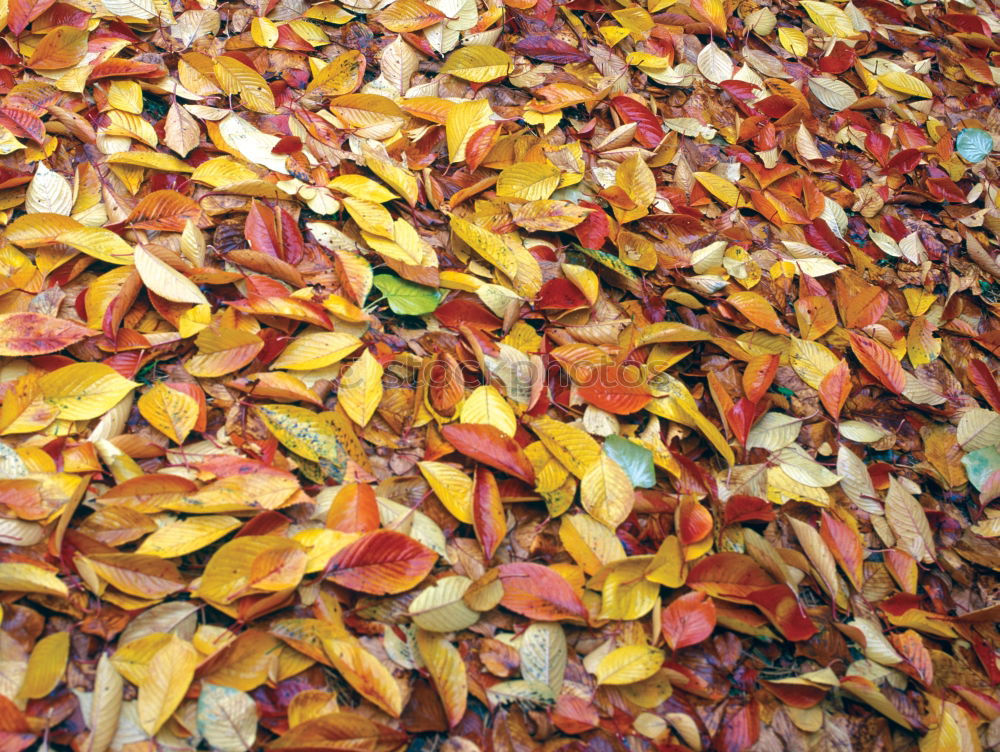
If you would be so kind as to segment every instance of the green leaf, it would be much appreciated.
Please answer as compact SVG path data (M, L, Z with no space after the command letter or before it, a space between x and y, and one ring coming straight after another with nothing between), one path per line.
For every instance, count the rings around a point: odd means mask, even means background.
M431 313L436 309L443 296L442 291L421 285L387 274L374 275L373 284L387 299L390 309L397 315L419 316Z
M612 435L607 438L604 444L604 452L625 470L635 487L644 488L652 488L655 484L655 472L652 452L644 447L617 435Z

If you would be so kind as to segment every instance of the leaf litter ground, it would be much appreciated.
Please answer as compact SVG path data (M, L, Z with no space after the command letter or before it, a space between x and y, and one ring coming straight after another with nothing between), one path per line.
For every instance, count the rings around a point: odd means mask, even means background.
M0 51L0 591L0 750L71 749L80 752L215 749L495 752L530 750L901 750L978 752L1000 747L1000 506L1000 305L999 18L988 2L650 0L634 4L584 0L368 0L215 4L213 0L11 0L3 6Z

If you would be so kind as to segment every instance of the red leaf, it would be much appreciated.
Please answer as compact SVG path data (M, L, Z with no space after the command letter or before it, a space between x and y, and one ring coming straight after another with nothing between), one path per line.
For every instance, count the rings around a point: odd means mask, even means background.
M7 23L8 27L18 37L30 23L54 4L55 0L10 0Z
M272 210L254 200L248 214L245 226L246 239L254 250L267 254L276 258L281 258L280 243L275 228L275 216Z
M818 62L818 66L822 71L836 75L843 73L853 65L856 59L855 52L843 42L838 40L834 45L828 54L820 58Z
M777 584L748 594L747 601L758 607L787 640L795 642L808 640L819 631L806 614L792 589L787 584Z
M741 445L745 446L748 435L758 416L757 405L744 397L742 397L726 411L726 420L734 435Z
M663 609L661 620L661 629L663 637L673 651L701 642L709 637L716 624L716 614L714 601L702 592L690 592L680 596Z
M605 411L620 415L625 415L636 412L646 406L652 397L641 369L630 365L606 364L600 366L575 368L573 376L578 383L578 392L585 401Z
M726 504L724 512L724 527L739 523L752 520L769 522L775 518L774 508L772 504L764 499L745 495L735 495L730 497Z
M527 57L546 62L561 64L589 62L590 58L588 54L553 35L539 35L528 35L515 44L514 49L519 53Z
M534 485L535 481L534 468L519 445L512 439L493 426L484 424L448 424L441 429L445 439L460 452L472 459L485 464Z
M755 745L760 733L760 726L759 707L756 701L731 700L719 729L712 741L712 749L718 752L745 752Z
M587 248L599 250L607 240L610 230L610 223L607 215L599 205L586 201L580 201L579 205L592 209L583 222L572 229L581 245Z
M366 535L337 552L333 557L327 567L329 579L346 588L375 595L395 594L407 591L422 581L433 568L438 556L435 552L408 536L392 530L377 530Z
M571 585L555 571L543 565L532 563L513 563L500 565L500 579L504 588L504 595L500 602L505 608L532 619L544 621L557 621L568 619L587 622L587 611Z
M492 558L507 532L506 520L497 482L493 474L488 470L480 466L476 468L473 496L473 520L475 534L483 549L487 563Z
M0 356L20 357L52 353L98 333L74 322L32 312L0 313Z
M656 148L665 135L659 120L645 105L628 96L620 95L611 99L611 103L618 114L625 123L634 123L637 125L635 139L643 146L650 149Z
M985 363L979 360L974 360L969 363L967 374L969 379L994 410L1000 412L1000 389L994 376Z
M902 393L906 386L906 374L898 360L884 345L870 338L855 332L848 332L852 350L864 368L884 385L888 389L896 394Z

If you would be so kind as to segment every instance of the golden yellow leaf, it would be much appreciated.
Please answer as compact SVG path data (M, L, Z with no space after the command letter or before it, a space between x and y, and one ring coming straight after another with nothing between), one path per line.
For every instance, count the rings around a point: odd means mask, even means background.
M508 75L512 68L512 60L506 52L498 48L486 45L470 45L457 50L450 55L440 69L440 73L453 75L468 81L479 83L485 83Z
M623 685L632 684L648 678L657 672L663 664L665 656L663 650L643 645L627 645L613 650L602 658L594 672L599 685Z
M473 480L464 472L455 466L446 463L431 461L422 461L417 463L418 467L437 497L453 516L461 522L468 524L473 524L472 507Z
M38 387L44 401L59 410L59 417L64 420L88 420L104 414L130 393L139 384L126 379L109 366L99 363L76 363L55 370L41 377L38 382Z
M517 418L512 408L496 388L490 385L486 385L475 388L463 403L460 414L460 421L464 423L487 424L493 426L508 436L513 437L517 430Z
M224 515L202 515L171 523L159 528L145 539L137 549L136 553L168 558L179 557L199 550L239 528L242 523L237 518Z
M351 419L360 426L365 426L371 419L382 400L383 392L382 380L384 372L383 367L374 357L367 348L361 356L342 373L338 393L338 404Z
M70 639L70 632L57 632L46 636L37 642L31 653L25 678L19 694L20 698L31 699L45 697L56 687L65 672L69 655Z
M178 444L182 444L196 423L199 415L199 407L195 400L188 395L170 387L161 382L154 385L152 389L141 396L137 403L140 414L155 428L169 437Z
M468 674L464 663L456 647L444 636L418 629L416 636L416 644L444 707L449 724L452 728L460 722L466 711L468 692Z
M528 201L535 201L549 198L559 185L560 179L560 171L553 164L534 162L521 162L505 169L499 175L496 186L497 195L506 198L513 198Z
M151 736L155 735L181 703L194 676L194 672L200 660L198 653L189 642L172 636L170 640L156 652L149 664L144 681L139 686L137 709L138 719L140 727Z
M634 492L631 479L618 463L602 452L598 460L586 472L581 479L581 504L590 515L610 528L614 529L624 521L631 512L634 502Z

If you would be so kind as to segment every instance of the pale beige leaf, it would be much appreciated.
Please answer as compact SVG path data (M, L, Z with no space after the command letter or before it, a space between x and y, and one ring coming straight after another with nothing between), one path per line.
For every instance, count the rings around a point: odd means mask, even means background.
M924 509L912 495L904 489L894 476L890 476L890 485L885 500L885 516L898 541L898 545L919 561L932 564L936 555L934 540Z
M193 305L208 304L208 300L196 285L181 273L139 245L134 250L134 262L137 270L143 282L148 289L167 300L179 303L188 303Z

